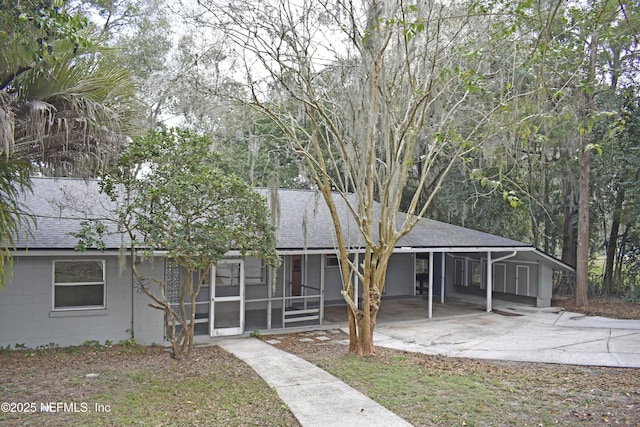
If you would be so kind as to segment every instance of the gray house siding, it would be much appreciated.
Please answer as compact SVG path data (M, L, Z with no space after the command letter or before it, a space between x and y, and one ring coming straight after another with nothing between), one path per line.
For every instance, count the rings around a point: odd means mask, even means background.
M538 296L539 278L539 274L540 264L531 262L524 262L517 260L508 260L501 263L504 267L506 271L506 281L498 286L494 287L494 291L498 292L520 296L536 298Z
M553 279L553 269L548 266L544 264L540 264L539 272L537 301L536 306L546 308L551 306L552 290L552 286L545 286L549 283L552 283Z
M339 265L331 265L328 262L325 268L325 281L324 296L326 304L343 304L344 300L341 293L343 289Z
M493 285L492 290L496 293L531 298L533 304L539 307L548 307L551 301L552 285L552 268L544 263L525 260L516 257L492 263L493 275ZM473 254L469 253L459 253L446 256L445 273L446 292L485 292L487 284L487 261L486 254L482 253Z
M164 343L163 317L161 312L148 306L151 300L132 285L132 274L130 266L121 271L117 256L79 255L43 256L20 256L14 258L13 276L5 288L0 294L0 346L4 347L19 344L32 348L53 344L61 346L80 345L86 341L93 340L103 343L110 341L116 343L131 338L133 332L136 340L143 344ZM53 265L54 261L75 260L105 260L106 299L105 297L105 309L53 310ZM138 267L145 276L162 278L164 261L160 258L153 263L143 263Z
M305 264L306 267L304 271L303 284L309 288L309 291L315 290L319 290L321 287L321 280L322 258L325 255L316 254L312 255L305 256Z
M406 254L393 254L389 262L386 277L386 282L383 297L414 296L415 284L415 255L408 253ZM343 288L340 274L340 270L338 266L327 266L325 276L325 301L330 304L346 304L341 294ZM362 291L362 287L360 284L359 289L360 296Z
M386 275L386 282L384 290L383 297L389 297L410 296L414 295L415 289L415 254L394 254L390 259Z
M160 310L149 307L151 299L140 290L138 286L134 284L130 265L123 273L123 278L126 274L129 283L127 289L133 297L133 309L129 308L129 312L124 315L128 319L132 318L134 337L139 343L147 345L164 343L164 325L163 314ZM160 279L164 279L165 260L160 257L156 257L153 262L144 262L137 266L139 273L147 277L152 277Z
M88 340L119 342L130 337L128 330L131 328L131 276L125 272L120 274L116 257L93 256L83 255L82 259L105 260L106 292L106 308L87 310L53 310L53 262L71 259L67 256L45 257L28 256L16 257L14 261L13 276L0 295L0 346L13 346L23 344L30 348L52 344L63 346L78 345Z
M163 313L148 306L151 300L134 285L130 265L120 271L117 255L69 254L57 256L36 256L15 256L14 274L0 298L0 347L22 344L32 348L52 344L63 346L79 345L88 340L120 342L133 336L142 344L165 344ZM248 272L245 285L245 314L247 321L245 331L276 329L307 325L303 322L285 324L283 307L318 307L324 277L324 303L345 304L340 293L342 289L338 266L326 266L325 255L312 254L305 256L284 256L282 265L276 270L275 285L269 278L268 269L255 260L245 260ZM83 310L53 310L53 261L78 260L105 260L106 299L104 309ZM545 284L551 282L552 268L544 264L514 259L494 263L494 292L530 297L540 307L550 306L551 288ZM486 289L486 258L478 254L451 254L445 257L445 280L447 292ZM392 255L387 273L387 281L383 298L413 296L415 291L415 253L401 253ZM158 257L152 262L142 262L137 266L142 275L165 279L165 259ZM294 279L294 257L301 261L300 279ZM209 288L203 290L204 311L209 311ZM294 295L294 280L300 280L300 296ZM483 270L480 280L473 274L474 267ZM207 322L199 332L208 335L209 326ZM313 320L308 326L320 324L320 320Z

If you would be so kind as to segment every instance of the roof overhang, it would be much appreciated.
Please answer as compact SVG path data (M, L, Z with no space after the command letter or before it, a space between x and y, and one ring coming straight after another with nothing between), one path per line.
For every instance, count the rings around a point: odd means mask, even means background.
M455 247L411 247L405 246L395 248L393 252L398 254L443 253L503 253L514 252L518 255L525 254L528 260L550 264L553 269L570 272L575 272L574 268L551 256L533 247L528 246L498 247L481 246L465 247L461 246ZM118 256L123 253L118 249L77 251L70 249L30 249L26 250L11 250L11 255L15 257L45 256L58 257L63 256L67 257L76 256ZM278 254L283 256L290 255L318 255L327 254L334 255L338 253L338 248L289 248L277 250ZM242 257L241 251L228 251L225 257ZM360 254L365 252L365 248L349 248L349 253L356 253ZM168 251L155 251L153 255L159 257L168 255ZM130 251L126 250L125 254L129 255Z

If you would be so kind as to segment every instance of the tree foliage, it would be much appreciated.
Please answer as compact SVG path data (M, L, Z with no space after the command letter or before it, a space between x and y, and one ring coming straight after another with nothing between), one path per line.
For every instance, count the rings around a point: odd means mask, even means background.
M195 302L206 275L217 261L230 251L237 250L242 256L249 255L263 257L269 265L276 266L280 263L275 248L275 236L264 199L239 178L222 172L218 155L210 150L211 143L208 138L183 129L171 129L148 134L133 141L120 155L117 168L104 176L101 189L121 204L118 213L118 225L128 233L131 241L132 266L136 280L143 292L151 298L153 307L163 311L167 336L172 345L172 355L177 358L188 356L192 350L195 321ZM154 251L167 251L167 257L184 270L178 307L173 306L166 293L167 283L162 279L144 276L137 268L135 258L139 256L146 258L153 256Z
M638 146L640 142L640 99L633 89L629 88L614 99L619 103L617 110L618 121L614 138L606 138L602 148L602 154L594 157L594 190L593 205L596 216L595 225L599 224L605 241L602 245L605 249L605 265L601 291L606 295L620 295L633 294L638 278L638 265L637 246L638 238L640 195L637 190L640 177L640 150ZM608 128L600 126L597 133L610 132Z
M24 229L28 229L31 221L27 213L22 210L19 203L19 195L26 191L30 191L29 170L29 165L12 157L0 155L0 291L4 288L6 281L11 278L13 261L11 250L15 249L15 239Z
M510 89L524 94L517 103L504 112L518 120L511 120L517 127L506 129L501 139L505 144L498 150L481 153L471 162L494 180L516 190L529 214L526 230L516 239L528 241L548 252L560 256L567 264L577 266L580 304L586 304L587 290L596 284L588 282L588 260L602 253L600 238L609 228L615 235L608 239L608 253L613 254L618 235L615 216L608 212L603 219L589 207L602 206L593 195L602 191L589 183L593 174L590 167L591 159L609 158L607 150L619 144L622 126L617 111L626 90L637 91L638 49L638 6L633 2L596 1L592 2L484 2L486 8L496 11L503 21L507 36L526 35L530 41L527 61L517 71L523 78L513 80L517 85ZM624 200L624 193L607 186L612 207ZM598 182L619 168L615 163L609 163L607 167L596 172Z
M11 151L30 162L48 175L86 175L94 172L113 158L125 140L125 134L133 130L128 126L133 113L132 85L127 70L108 62L109 51L95 42L96 38L83 16L68 12L63 1L50 2L33 0L25 2L4 1L2 9L2 26L0 42L0 102L2 150L6 153Z
M18 1L2 0L0 4L0 157L0 173L2 177L0 184L0 275L3 284L11 265L10 249L20 225L31 221L19 207L18 196L22 189L29 187L29 175L35 171L47 175L91 175L114 158L126 138L133 130L129 125L132 113L132 86L126 70L108 62L109 51L100 47L82 15L68 11L66 2L61 0L49 1L34 0Z
M508 91L511 69L492 69L492 55L481 42L496 32L489 18L464 2L445 5L432 1L420 1L410 4L383 1L363 2L304 2L300 5L285 1L274 4L253 1L229 2L204 1L199 3L211 14L198 14L199 22L223 34L228 50L244 61L229 78L238 80L237 69L245 70L241 90L217 93L255 108L275 123L293 151L304 161L309 178L321 192L333 216L337 248L340 254L344 298L349 308L351 351L361 355L374 353L373 335L388 264L396 244L428 210L444 179L456 162L485 145L499 129L495 121L501 111L514 100L514 94ZM362 256L350 257L353 243L346 240L334 200L334 191L346 203L365 243ZM362 283L362 296L354 293L354 278ZM520 59L513 55L511 66L516 69ZM406 208L407 216L400 217L401 206ZM402 196L409 183L413 190Z
M169 18L170 8L163 0L82 0L76 6L76 10L88 17L105 44L111 47L113 52L110 58L115 67L127 69L135 83L137 98L140 104L141 116L139 126L145 129L152 129L160 123L168 112L167 104L171 102L170 95L176 89L176 79L179 74L174 68L176 64L172 59L171 53L174 46L173 35L176 31Z

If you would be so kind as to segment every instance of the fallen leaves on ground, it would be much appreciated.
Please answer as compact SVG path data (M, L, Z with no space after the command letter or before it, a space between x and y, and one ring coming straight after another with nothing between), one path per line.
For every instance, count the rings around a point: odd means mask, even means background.
M248 365L217 346L197 347L190 359L182 361L173 360L166 349L160 347L128 346L116 346L110 347L103 346L11 351L0 352L0 402L13 403L13 408L4 406L0 412L0 426L27 425L64 426L97 425L299 425L294 416L275 394ZM51 404L57 405L50 414L44 408ZM98 407L109 409L100 413Z
M548 425L581 426L620 425L640 426L640 376L637 369L612 368L479 360L427 355L377 347L375 356L363 358L361 363L355 363L356 357L348 354L347 335L336 331L285 334L261 337L266 340L276 339L275 347L301 357L332 373L353 387L381 403L415 426L484 425L507 426L529 426ZM386 377L387 372L408 372L402 380ZM407 381L406 387L397 384L397 381Z
M561 307L566 311L584 314L588 316L595 316L606 317L616 319L640 319L640 302L625 301L621 299L612 297L608 298L603 297L597 298L590 298L588 306L582 307L576 307L575 299L570 297L553 298L553 305Z

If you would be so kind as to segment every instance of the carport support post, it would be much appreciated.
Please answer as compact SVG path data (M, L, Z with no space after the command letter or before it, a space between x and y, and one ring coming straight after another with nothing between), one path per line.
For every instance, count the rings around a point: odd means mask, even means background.
M445 303L445 285L446 287L445 277L446 259L444 251L441 254L441 272L440 303L443 304Z
M432 318L433 298L433 270L434 272L433 263L433 252L429 252L429 276L428 299L428 318L430 319Z
M490 250L487 254L487 271L486 294L486 312L492 312L492 286L493 288L492 279L493 278L492 265L491 253Z

